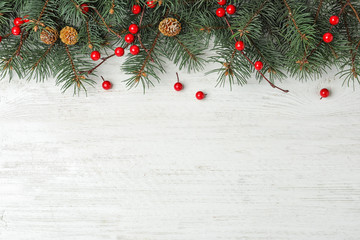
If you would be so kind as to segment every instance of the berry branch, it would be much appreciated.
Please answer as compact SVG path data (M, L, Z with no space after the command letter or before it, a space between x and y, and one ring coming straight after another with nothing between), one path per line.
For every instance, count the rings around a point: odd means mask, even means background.
M115 56L115 54L112 54L110 55L105 58L103 58L101 62L93 68L91 70L87 71L87 74L90 74L103 64L105 62L109 59ZM84 72L79 72L82 73L86 73Z
M271 87L275 88L284 92L287 93L289 92L289 90L285 90L277 86L273 83L259 70L260 71L258 71L261 76L269 83ZM255 67L255 65L246 54L242 51L240 51L242 55L246 58L249 63ZM233 31L231 26L226 16L224 17L225 19L227 24L230 31L231 31L232 35L234 35L234 31ZM237 40L234 36L234 38L237 43Z
M352 9L356 17L360 24L360 18L356 10L353 6L349 0L348 3L348 4Z

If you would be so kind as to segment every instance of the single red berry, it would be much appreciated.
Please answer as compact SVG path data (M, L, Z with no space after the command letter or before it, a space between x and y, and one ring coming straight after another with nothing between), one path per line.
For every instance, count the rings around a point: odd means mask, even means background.
M333 35L330 33L325 33L323 36L323 38L324 42L329 43L331 43L333 40Z
M228 5L226 9L227 13L230 15L231 15L235 14L236 10L236 7L233 5Z
M183 88L183 84L179 82L178 82L174 84L174 89L177 91L181 91Z
M135 38L134 39L134 35L131 34L127 34L124 39L127 43L131 43L134 42Z
M205 98L205 94L201 91L198 91L196 94L196 98L199 100L201 100Z
M0 44L2 40L2 36L0 36Z
M226 0L218 0L218 4L221 5L225 5L226 4Z
M325 88L321 90L320 93L320 94L322 98L326 98L330 95L330 91L327 89Z
M96 51L93 51L91 54L91 59L94 61L96 61L100 59L101 57L101 56L100 52Z
M243 41L237 41L235 45L235 48L240 51L243 51L245 47L245 45Z
M83 14L85 14L89 12L89 6L85 3L81 4L80 6Z
M331 16L329 22L330 20L330 24L332 25L336 25L339 24L339 17L334 15L335 16Z
M110 81L103 81L102 86L104 90L110 90L112 87L112 85Z
M18 17L14 19L14 25L17 26L21 26L24 22L21 18Z
M132 8L132 12L133 14L137 14L141 13L141 7L138 5L134 5Z
M23 19L24 23L26 23L30 21L28 18L30 16L28 15L24 16Z
M147 6L150 8L154 8L156 5L156 1L147 1Z
M140 51L139 47L136 45L134 45L130 47L130 53L133 55L138 55Z
M133 34L135 34L139 31L139 27L135 24L131 24L129 27L129 32Z
M21 31L20 27L18 26L14 26L11 31L12 31L12 34L15 35L20 35Z
M216 11L216 15L219 17L224 17L226 12L225 13L225 9L223 8L218 8Z
M263 67L263 63L260 61L256 61L258 62L255 62L254 66L256 70L260 71L260 69L261 71Z
M119 47L115 49L115 55L119 57L123 56L124 54L124 48L120 47Z

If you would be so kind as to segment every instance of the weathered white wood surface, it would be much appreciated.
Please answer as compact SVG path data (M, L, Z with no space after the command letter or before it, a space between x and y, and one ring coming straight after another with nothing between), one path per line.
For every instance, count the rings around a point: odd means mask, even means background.
M141 89L127 91L121 82L125 77L118 69L118 59L113 59L99 72L115 84L113 91L104 92L99 84L95 89L90 88L88 96L73 97L71 93L61 94L52 80L41 84L16 80L9 84L5 79L0 85L0 240L214 240L218 239L231 240L360 240L360 91L345 87L331 74L315 82L302 83L289 79L280 85L292 91L288 94L284 94L254 80L246 87L236 87L230 92L228 88L214 88L216 76L180 73L186 89L179 93L174 91L175 71L164 76L162 82L143 95ZM318 93L323 86L332 90L331 98L320 101ZM208 94L206 101L196 101L194 95L197 90L205 90Z

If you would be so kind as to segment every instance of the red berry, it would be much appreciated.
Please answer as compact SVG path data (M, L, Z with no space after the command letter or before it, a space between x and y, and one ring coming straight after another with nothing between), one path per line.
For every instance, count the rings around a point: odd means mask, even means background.
M127 43L131 43L134 42L135 38L134 39L134 35L131 34L127 34L124 39Z
M2 40L2 39L1 35L0 38L0 44Z
M329 43L331 43L333 40L333 35L330 33L325 33L323 36L323 38L324 42Z
M225 5L226 4L226 0L218 0L218 4L221 5Z
M124 48L120 47L119 47L115 49L115 55L119 57L123 56L124 54Z
M260 71L260 69L261 71L263 67L263 63L260 61L256 61L258 62L255 62L254 66L256 70Z
M91 59L95 61L99 60L101 57L101 56L100 52L96 51L93 51L91 54Z
M20 35L21 31L20 27L18 26L14 26L11 31L12 31L12 34L15 35Z
M108 90L112 88L112 85L110 81L103 81L102 86L104 90Z
M131 24L129 27L129 32L133 34L135 34L139 31L139 27L135 24Z
M81 4L80 6L83 14L85 14L89 12L89 6L85 3Z
M233 5L228 5L226 9L227 13L230 15L231 15L235 14L236 10L236 7Z
M331 25L335 25L339 24L339 17L337 16L333 16L329 18L331 19L329 20Z
M225 9L223 8L218 8L216 11L216 15L219 17L224 17L226 12L225 13Z
M329 90L325 88L321 90L320 93L321 97L323 98L327 98L330 94Z
M130 53L133 55L138 55L140 51L139 47L136 45L134 45L130 47Z
M28 15L24 16L23 19L24 23L26 23L30 21L28 18L30 16Z
M179 82L177 82L176 84L175 82L174 89L177 91L181 91L183 88L183 84Z
M14 25L17 26L21 26L24 22L21 18L18 17L14 19Z
M196 98L199 100L201 100L205 98L205 94L201 91L198 91L196 94Z
M245 45L243 41L237 41L235 45L235 48L240 51L243 51L245 47Z
M141 13L141 7L138 5L134 5L132 8L132 12L133 14L137 14Z
M154 8L156 5L156 1L147 1L147 6L150 8Z

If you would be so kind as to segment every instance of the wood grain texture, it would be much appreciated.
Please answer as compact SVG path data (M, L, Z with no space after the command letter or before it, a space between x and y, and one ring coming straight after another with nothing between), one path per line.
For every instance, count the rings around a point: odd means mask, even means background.
M173 91L172 87L176 79L175 72L163 76L163 81L143 95L141 89L127 91L121 81L126 77L118 69L118 59L113 59L99 72L115 84L113 91L104 92L99 85L89 91L88 96L73 97L71 93L61 94L52 80L38 84L17 79L10 83L5 80L0 83L0 239L9 240L201 240L341 240L359 240L360 233L360 91L344 87L331 73L316 82L301 83L290 78L280 85L292 91L287 95L272 89L265 83L259 84L253 79L246 87L235 87L232 92L227 88L214 88L216 76L180 73L185 89L180 93ZM319 101L318 91L323 87L329 87L332 92L331 98ZM208 95L206 101L196 101L194 95L197 90L204 90Z

